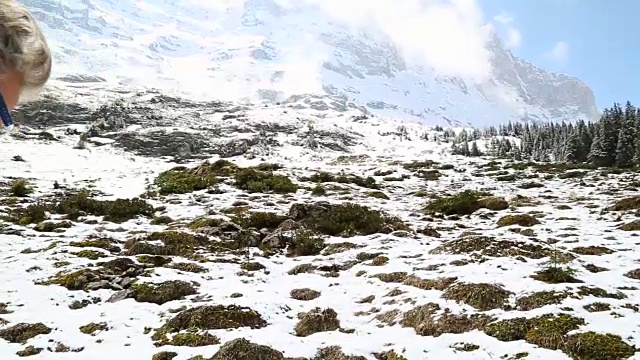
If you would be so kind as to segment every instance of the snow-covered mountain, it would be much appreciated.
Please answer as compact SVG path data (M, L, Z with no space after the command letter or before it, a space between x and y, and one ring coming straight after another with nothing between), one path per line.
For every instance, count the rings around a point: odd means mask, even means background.
M248 106L216 101L196 101L151 91L127 92L125 87L93 82L60 84L55 80L40 99L15 110L17 127L0 135L0 359L99 360L353 360L638 359L640 311L638 228L638 175L637 171L583 170L549 164L539 165L449 154L450 144L422 138L427 125L364 115L349 102L332 102L351 111L321 110L331 96L307 97L277 105Z
M598 115L593 93L583 82L570 76L550 73L518 58L509 52L490 28L484 48L487 52L487 76L475 77L467 73L445 72L431 63L418 61L406 47L406 35L385 33L384 23L373 20L355 25L343 16L337 17L316 1L286 2L282 0L230 0L211 2L155 0L135 1L89 0L22 0L43 23L56 56L55 75L70 80L69 75L92 76L129 85L150 86L208 99L280 102L290 97L324 94L344 98L377 115L424 121L429 124L460 125L483 125L514 120L572 121L578 119L592 119Z

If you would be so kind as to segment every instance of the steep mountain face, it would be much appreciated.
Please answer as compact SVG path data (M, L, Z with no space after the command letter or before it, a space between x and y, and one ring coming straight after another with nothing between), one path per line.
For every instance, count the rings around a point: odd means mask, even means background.
M513 120L552 121L573 121L577 119L592 119L598 115L593 92L579 80L569 76L549 73L512 55L496 37L486 45L492 56L493 76L480 82L458 76L443 76L430 67L408 62L397 44L372 29L355 29L333 18L311 3L301 2L295 6L284 6L275 0L254 0L218 2L208 5L187 2L155 1L119 2L108 0L24 0L44 25L56 54L56 75L68 79L73 75L92 76L131 85L150 86L208 99L283 102L293 95L297 101L306 96L315 99L320 95L343 99L332 104L353 103L376 115L418 120L434 125L487 125Z
M493 55L492 60L494 71L495 81L506 85L516 93L518 99L527 106L528 113L523 114L525 118L536 120L546 120L550 119L565 120L583 116L583 119L588 120L596 118L599 114L592 90L577 78L562 74L548 72L525 61L511 54L496 36L490 41L489 48ZM532 110L536 108L543 110L544 116Z

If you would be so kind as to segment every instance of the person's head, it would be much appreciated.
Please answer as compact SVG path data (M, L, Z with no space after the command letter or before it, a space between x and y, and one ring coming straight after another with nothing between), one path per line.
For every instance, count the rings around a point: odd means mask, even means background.
M28 9L14 0L0 0L0 93L10 111L16 106L23 92L37 90L43 87L50 77L52 60L50 51L45 36Z

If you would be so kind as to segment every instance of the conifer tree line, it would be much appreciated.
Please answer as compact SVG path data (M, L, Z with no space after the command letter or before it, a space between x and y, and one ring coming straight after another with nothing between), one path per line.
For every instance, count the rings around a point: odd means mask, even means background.
M511 122L497 127L493 126L456 133L449 129L435 128L442 133L438 140L452 143L453 154L469 156L480 156L487 155L499 158L508 158L517 160L546 162L583 163L601 167L615 167L626 168L640 165L640 108L637 108L628 101L623 108L619 103L614 103L612 107L604 110L600 118L594 122L577 121L573 123L515 123ZM485 152L479 151L478 140L488 141ZM422 136L428 140L428 135Z

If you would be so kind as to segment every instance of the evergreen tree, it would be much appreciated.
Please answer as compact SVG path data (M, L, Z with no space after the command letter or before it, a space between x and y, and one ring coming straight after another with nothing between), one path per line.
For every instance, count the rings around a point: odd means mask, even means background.
M619 130L617 149L616 147L616 166L621 168L625 168L633 166L633 162L635 150L633 134L623 128Z
M470 156L475 157L481 156L482 155L479 149L476 141L473 141L472 144L470 151Z
M607 153L605 149L603 138L604 131L601 130L602 126L598 126L595 130L595 135L592 140L592 143L588 157L588 160L593 164L597 166L606 166L609 155Z
M513 159L517 161L521 161L523 160L521 152L519 146L518 148L517 146L513 148Z
M580 135L578 131L574 131L569 137L565 146L564 157L564 161L570 163L576 163L580 162L580 152L581 150Z
M462 131L457 134L451 129L442 129L442 133L437 133L436 141L442 138L444 142L453 142L452 148L455 153L470 156L482 156L476 141L483 140L486 145L486 155L519 160L545 162L590 163L597 166L608 167L614 166L619 167L640 166L640 110L627 101L624 107L615 102L612 107L604 110L601 117L595 121L578 120L574 122L539 122L533 121L511 122L496 126L489 126L482 129L471 129Z
M634 123L634 127L636 130L636 135L634 144L635 148L634 155L634 162L636 165L640 165L640 135L640 122L640 108L638 109L637 109Z
M635 124L636 118L635 120L636 109L632 106L630 102L627 102L625 109L623 118L621 119L620 128L618 136L618 142L616 150L616 166L623 168L625 168L633 166L635 151Z
M613 166L615 163L616 152L618 140L619 126L618 127L619 121L618 116L614 108L614 111L609 111L604 115L600 122L600 139L602 150L604 156L600 166Z
M468 156L470 156L471 153L468 142L465 140L462 144L461 151L461 155Z
M590 150L592 141L592 137L590 128L581 120L577 124L575 131L577 131L579 137L579 141L578 162L588 162L588 154Z

